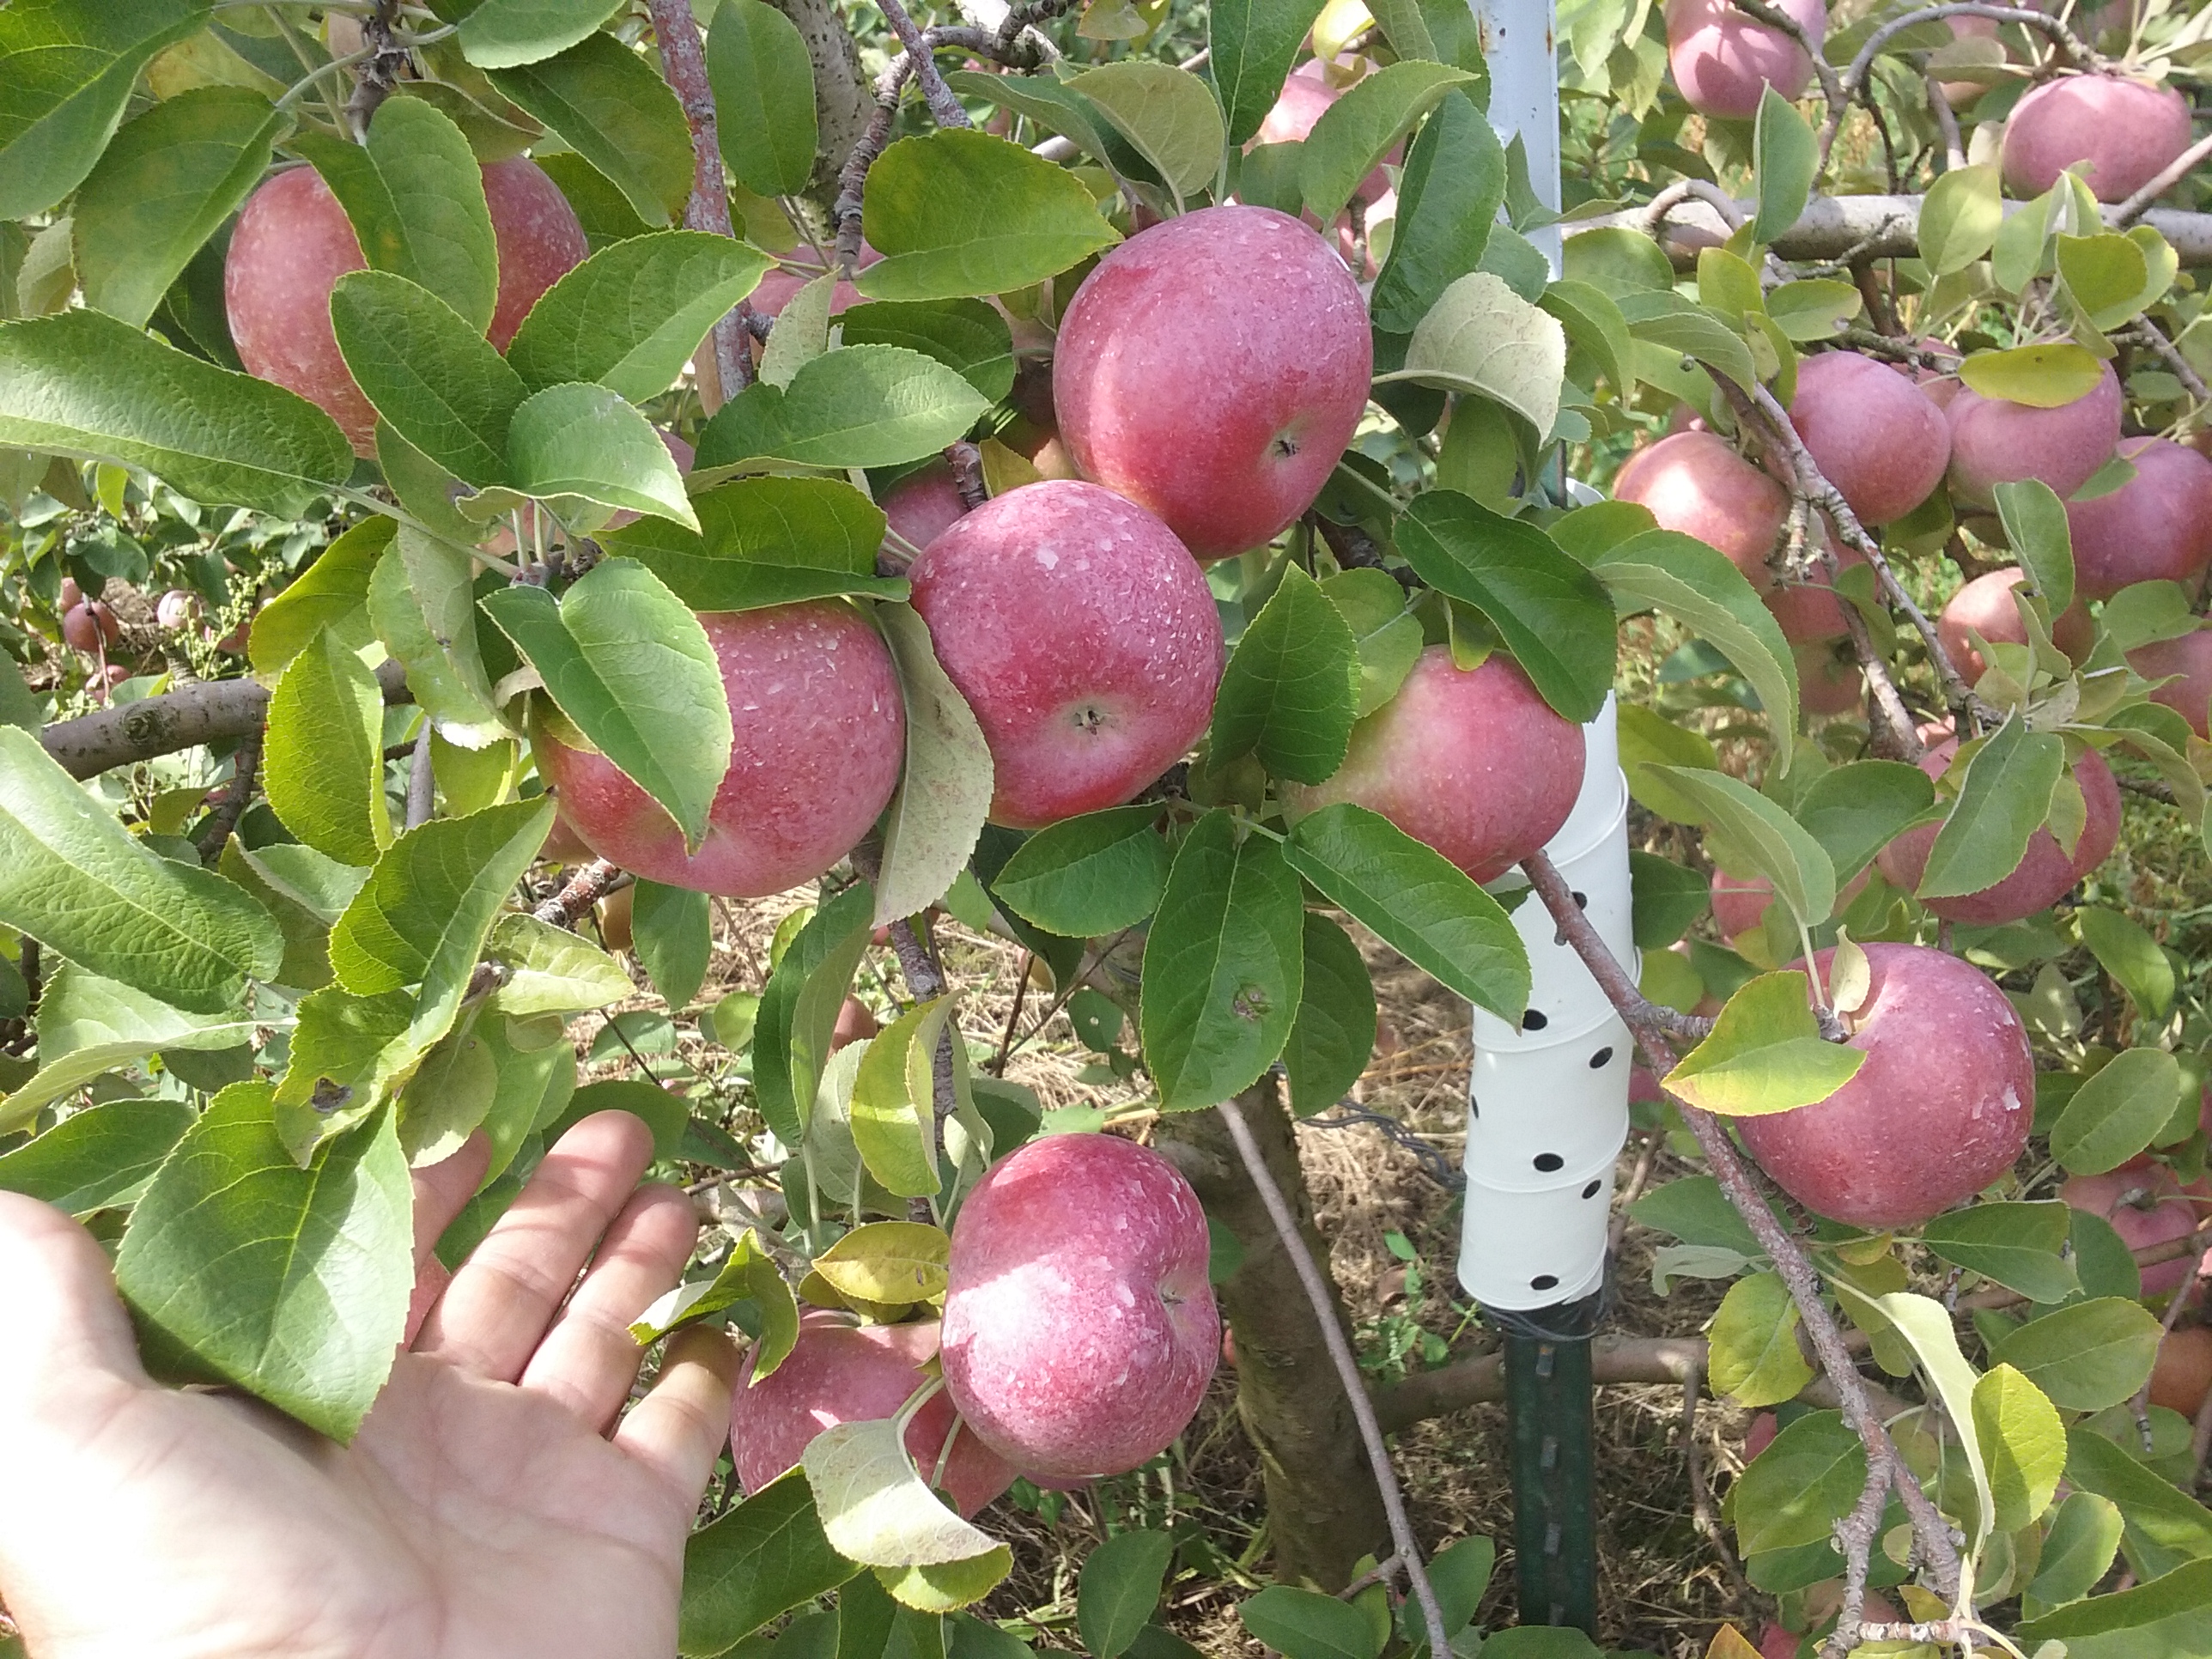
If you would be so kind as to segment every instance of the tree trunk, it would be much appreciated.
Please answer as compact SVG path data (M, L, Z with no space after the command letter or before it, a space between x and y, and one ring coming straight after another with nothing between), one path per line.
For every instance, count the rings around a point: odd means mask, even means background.
M813 178L799 199L821 216L822 223L809 227L822 234L838 188L838 174L866 125L874 107L874 94L863 75L856 44L830 0L770 0L801 33L814 73L818 140Z
M1360 1557L1388 1553L1388 1525L1348 1402L1305 1292L1219 1115L1212 1111L1163 1118L1155 1145L1184 1171L1212 1218L1232 1231L1246 1253L1237 1270L1218 1291L1236 1344L1240 1419L1261 1456L1277 1577L1333 1591L1350 1582ZM1328 1248L1316 1229L1291 1123L1271 1079L1239 1097L1266 1162L1295 1211L1305 1243L1328 1277ZM1334 1316L1345 1321L1331 1283Z

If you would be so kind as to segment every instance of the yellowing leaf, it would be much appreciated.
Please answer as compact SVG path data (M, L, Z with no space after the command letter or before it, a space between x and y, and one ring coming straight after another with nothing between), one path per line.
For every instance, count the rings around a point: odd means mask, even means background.
M1378 381L1409 380L1489 397L1526 418L1540 437L1548 434L1558 416L1566 358L1565 332L1558 319L1516 295L1499 276L1478 270L1452 283L1414 330L1407 346L1405 368L1377 376Z

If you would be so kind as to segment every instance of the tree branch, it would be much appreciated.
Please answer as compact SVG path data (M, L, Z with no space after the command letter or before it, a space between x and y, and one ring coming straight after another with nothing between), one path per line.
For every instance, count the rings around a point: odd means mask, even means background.
M265 728L258 723L240 738L233 756L233 774L222 800L212 811L195 846L203 866L215 866L252 797L262 757Z
M270 693L255 680L240 678L204 682L44 727L40 735L44 748L74 777L85 780L109 769L210 743L242 738L262 729ZM375 671L387 705L410 701L402 667L389 658Z
M679 100L690 133L694 161L694 181L684 214L686 228L733 238L714 100L690 0L649 0L649 9L665 78ZM746 327L750 307L744 301L716 321L710 333L718 385L726 398L750 384L752 366Z
M556 896L538 906L532 914L538 921L554 927L573 927L601 899L628 878L627 873L606 859L595 859L579 868Z
M1310 1300L1351 1406L1378 1486L1398 1558L1405 1566L1425 1624L1431 1655L1439 1659L1450 1650L1441 1609L1414 1534L1376 1416L1319 1268L1298 1231L1296 1219L1255 1140L1238 1101L1224 1100L1216 1109L1224 1122Z
M935 65L931 42L927 40L900 0L878 0L878 4L915 65L916 76L931 112L939 127L969 128L973 125Z
M2167 167L2110 212L2109 222L2123 228L2145 211L2156 198L2182 179L2212 153L2212 134L2190 146Z

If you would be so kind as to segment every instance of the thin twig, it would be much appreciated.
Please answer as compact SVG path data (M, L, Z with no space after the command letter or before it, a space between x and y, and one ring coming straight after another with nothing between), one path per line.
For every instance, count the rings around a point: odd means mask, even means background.
M1646 228L1656 235L1674 207L1692 199L1705 203L1731 230L1740 228L1746 216L1741 205L1714 184L1692 177L1677 180L1664 187L1643 210Z
M203 866L215 866L252 799L262 757L264 731L258 726L240 738L233 756L233 776L226 787L224 796L213 810L195 846Z
M1710 1169L1788 1287L1822 1369L1835 1385L1843 1417L1867 1449L1870 1465L1884 1465L1911 1519L1923 1556L1942 1595L1955 1601L1961 1583L1961 1560L1948 1528L1899 1453L1883 1423L1872 1408L1839 1328L1823 1298L1819 1277L1810 1262L1765 1202L1722 1127L1711 1115L1675 1098L1681 1116L1698 1140ZM1561 933L1623 1018L1639 999L1635 988L1548 860L1539 853L1522 866ZM1649 1024L1632 1028L1650 1067L1661 1079L1673 1072L1676 1058L1662 1034Z
M1967 164L1966 152L1956 116L1935 74L1929 73L1923 76L1929 105L1942 141L1945 171L1960 170Z
M405 828L410 831L428 822L434 812L435 781L432 750L433 723L425 716L420 732L412 747L412 769L410 775L405 809Z
M553 897L538 905L532 913L538 921L552 926L572 927L602 898L612 890L628 874L607 859L595 859L581 866Z
M1891 1487L1892 1468L1872 1458L1861 1494L1849 1514L1835 1526L1835 1534L1846 1563L1844 1590L1837 1624L1823 1649L1824 1659L1840 1659L1862 1640L1862 1622L1874 1537Z
M1748 1601L1753 1592L1726 1540L1706 1484L1698 1435L1698 1407L1703 1390L1703 1368L1693 1365L1683 1385L1682 1430L1686 1476L1691 1490L1693 1523L1719 1562L1738 1601Z
M2143 346L2155 354L2188 392L2193 402L2201 406L2212 401L2212 391L2180 351L2147 313L2139 315L2130 327L2112 332L2111 338Z
M665 77L679 100L690 133L694 161L694 181L685 210L686 228L723 236L734 236L720 143L715 104L690 0L649 0L649 9ZM743 303L717 320L711 331L714 365L724 398L734 396L750 383L752 364L746 328L749 307Z
M2123 228L2150 207L2155 200L2212 154L2212 134L2193 143L2158 174L2113 210L2109 223Z
M917 76L930 112L940 127L969 128L973 124L944 79L934 61L932 47L900 0L878 0L878 7L915 64Z
M1425 1623L1431 1659L1441 1659L1450 1651L1441 1608L1419 1547L1371 1401L1318 1267L1304 1243L1285 1198L1265 1162L1237 1100L1223 1100L1218 1109L1308 1296L1355 1419L1375 1476L1397 1555L1406 1569Z

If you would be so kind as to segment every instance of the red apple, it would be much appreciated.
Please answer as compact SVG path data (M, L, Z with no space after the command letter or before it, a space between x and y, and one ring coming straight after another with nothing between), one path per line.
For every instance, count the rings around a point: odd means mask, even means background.
M2067 506L2079 594L2084 599L2102 599L2137 581L2167 579L2195 591L2212 558L2212 461L2189 447L2155 437L2123 440L2118 452L2136 467L2136 476L2115 491Z
M1616 499L1638 503L1650 510L1660 526L1702 539L1727 556L1762 592L1774 582L1767 562L1787 519L1790 499L1782 485L1741 456L1727 441L1707 430L1690 430L1670 434L1632 456L1617 476L1613 492Z
M1823 573L1815 567L1806 583L1777 584L1764 594L1765 601L1782 629L1785 640L1796 645L1836 640L1847 635L1848 628L1841 601ZM1864 556L1847 544L1836 554L1840 569L1864 564Z
M1995 483L2039 477L2063 499L2076 491L2111 458L2119 441L2122 394L2111 367L2106 364L2095 387L2071 403L2047 409L1984 398L1962 384L1950 396L1945 410L1951 434L1950 486L1967 503L1985 507L1992 506Z
M1348 89L1332 85L1327 78L1327 67L1319 58L1310 58L1291 72L1277 100L1262 120L1253 144L1304 142L1324 112ZM1391 191L1389 176L1379 163L1354 190L1354 199L1371 207ZM1383 159L1394 166L1402 161L1402 143Z
M602 754L569 748L542 726L534 736L538 765L572 828L592 851L648 880L730 896L764 896L813 879L844 856L872 827L897 783L903 756L905 723L901 690L888 649L875 629L848 603L823 600L738 613L708 613L699 617L717 654L736 732L728 769L714 798L706 837L696 854L686 854L682 830L664 810Z
M1988 572L1963 585L1942 609L1936 620L1937 637L1969 684L1978 682L1989 665L1971 641L1970 630L1990 643L2027 644L2027 632L2013 597L2013 590L2027 579L2027 571L2015 566ZM2073 661L2085 660L2095 641L2095 625L2078 600L2052 622L2053 643Z
M1941 484L1949 458L1949 433L1942 414L1907 380L1886 364L1844 349L1819 353L1802 360L1790 413L1798 433L1821 471L1863 522L1876 526L1903 516L1921 504Z
M1954 40L1981 39L1996 40L2001 27L1996 19L1961 15L1945 19ZM1991 88L1978 80L1944 80L1936 84L1949 107L1958 110L1978 100Z
M1761 926L1765 908L1773 897L1772 884L1764 877L1739 878L1715 867L1710 880L1710 900L1714 920L1723 938L1730 939Z
M2185 150L2192 140L2190 105L2174 88L2116 75L2064 75L2028 92L2014 106L2003 129L2002 158L2004 183L2020 196L2035 196L2051 189L2065 168L2086 161L2086 181L2101 203L2121 203L2152 180Z
M833 1053L854 1042L877 1036L880 1028L871 1011L856 998L848 996L841 1005L833 1026L830 1048Z
M889 531L896 533L916 550L925 549L967 511L949 464L939 459L908 475L888 490L879 505L887 516ZM886 539L886 552L894 546Z
M75 577L64 575L59 584L57 608L65 613L83 603L84 595L80 584Z
M889 1419L927 1379L923 1368L937 1352L939 1332L936 1323L854 1326L836 1312L811 1310L803 1315L799 1339L780 1366L753 1385L750 1358L732 1401L730 1441L733 1463L744 1492L750 1496L798 1463L807 1444L822 1431L842 1423ZM1010 1486L1015 1473L971 1431L962 1431L945 1465L945 1488L963 1516L973 1516ZM954 1431L954 1404L942 1391L920 1408L907 1428L903 1442L924 1480L933 1480L948 1434Z
M238 220L225 264L225 300L231 336L246 369L315 402L336 420L358 453L373 455L375 414L344 365L329 316L329 295L340 276L366 265L356 233L335 196L313 169L303 166L276 174L257 189ZM551 179L529 160L517 157L486 165L481 170L500 258L498 297L489 337L502 350L538 297L590 251L580 223Z
M1779 1430L1778 1419L1772 1411L1760 1411L1753 1416L1746 1433L1744 1446L1744 1461L1747 1463L1759 1455L1776 1439Z
M1922 900L1936 915L1963 925L1986 927L2017 921L2048 908L2108 858L2117 842L2121 813L2119 790L2108 765L2094 750L2087 750L2073 768L2087 809L2085 829L2070 858L2045 826L2032 835L2020 866L1994 885L1970 895ZM1917 890L1941 825L1930 823L1906 830L1885 847L1875 860L1886 879L1910 892ZM1931 777L1942 777L1956 753L1956 741L1948 739L1927 752L1919 763Z
M2140 1250L2186 1238L2212 1213L2212 1206L2201 1206L2180 1185L2169 1167L2146 1158L2100 1175L2072 1176L2064 1183L2057 1195L2070 1206L2095 1214L2108 1221L2130 1250ZM2202 1264L2179 1258L2142 1267L2141 1285L2147 1295L2166 1295L2181 1287Z
M1783 98L1795 101L1812 82L1813 64L1805 50L1784 33L1757 21L1723 0L1669 0L1664 10L1669 64L1678 88L1692 107L1707 116L1747 120L1755 117L1765 88L1771 85ZM1824 0L1781 0L1780 9L1805 28L1816 47L1822 42L1826 19Z
M112 608L101 601L82 602L66 611L60 624L64 640L72 649L92 655L118 638L121 626Z
M1817 1213L1873 1230L1915 1225L1973 1195L2008 1170L2025 1146L2033 1112L2034 1062L2024 1026L2005 995L1979 969L1937 949L1872 942L1864 946L1872 981L1866 1000L1846 1020L1850 1044L1869 1056L1856 1076L1827 1098L1794 1110L1735 1121L1747 1150L1786 1192ZM1829 950L1815 958L1825 984L1833 953Z
M1817 716L1837 716L1862 710L1864 690L1863 672L1850 650L1834 641L1814 641L1795 646L1792 653L1798 673L1801 707L1808 714Z
M2212 1388L2212 1330L2200 1325L2177 1328L2166 1334L2160 1344L2149 1384L2149 1403L2166 1407L2194 1420Z
M172 589L163 592L155 605L156 623L166 630L177 631L194 624L200 617L203 607L198 596L187 590Z
M1492 881L1544 846L1565 822L1581 788L1584 761L1584 733L1547 706L1517 663L1495 652L1472 671L1455 668L1447 646L1426 648L1395 699L1355 726L1346 760L1334 775L1319 787L1285 783L1281 789L1285 813L1293 822L1327 805L1349 800L1378 812L1481 882Z
M2212 632L2199 630L2175 639L2154 642L2126 653L2130 666L2145 679L2154 681L2175 675L2181 678L2151 691L2152 699L2179 712L2200 738L2208 736L2208 708L2212 706Z
M1230 204L1186 214L1136 234L1105 256L1069 302L1060 333L1054 369L1054 400L1060 433L1079 472L1155 512L1194 555L1210 560L1265 544L1316 500L1364 412L1372 368L1371 337L1363 297L1343 263L1310 228L1271 209Z
M1206 578L1167 526L1141 507L1091 483L1048 481L1019 487L965 515L933 541L911 569L914 605L929 628L941 665L974 710L992 752L995 775L993 819L1015 828L1034 828L1127 800L1183 755L1207 724L1222 668L1222 634Z
M1181 1174L1158 1153L1107 1133L1070 1133L1030 1141L992 1167L962 1206L952 1231L941 1359L948 1391L972 1432L1020 1471L1061 1479L1121 1473L1139 1467L1167 1447L1194 1416L1220 1356L1220 1325L1208 1279L1209 1234L1198 1199Z

